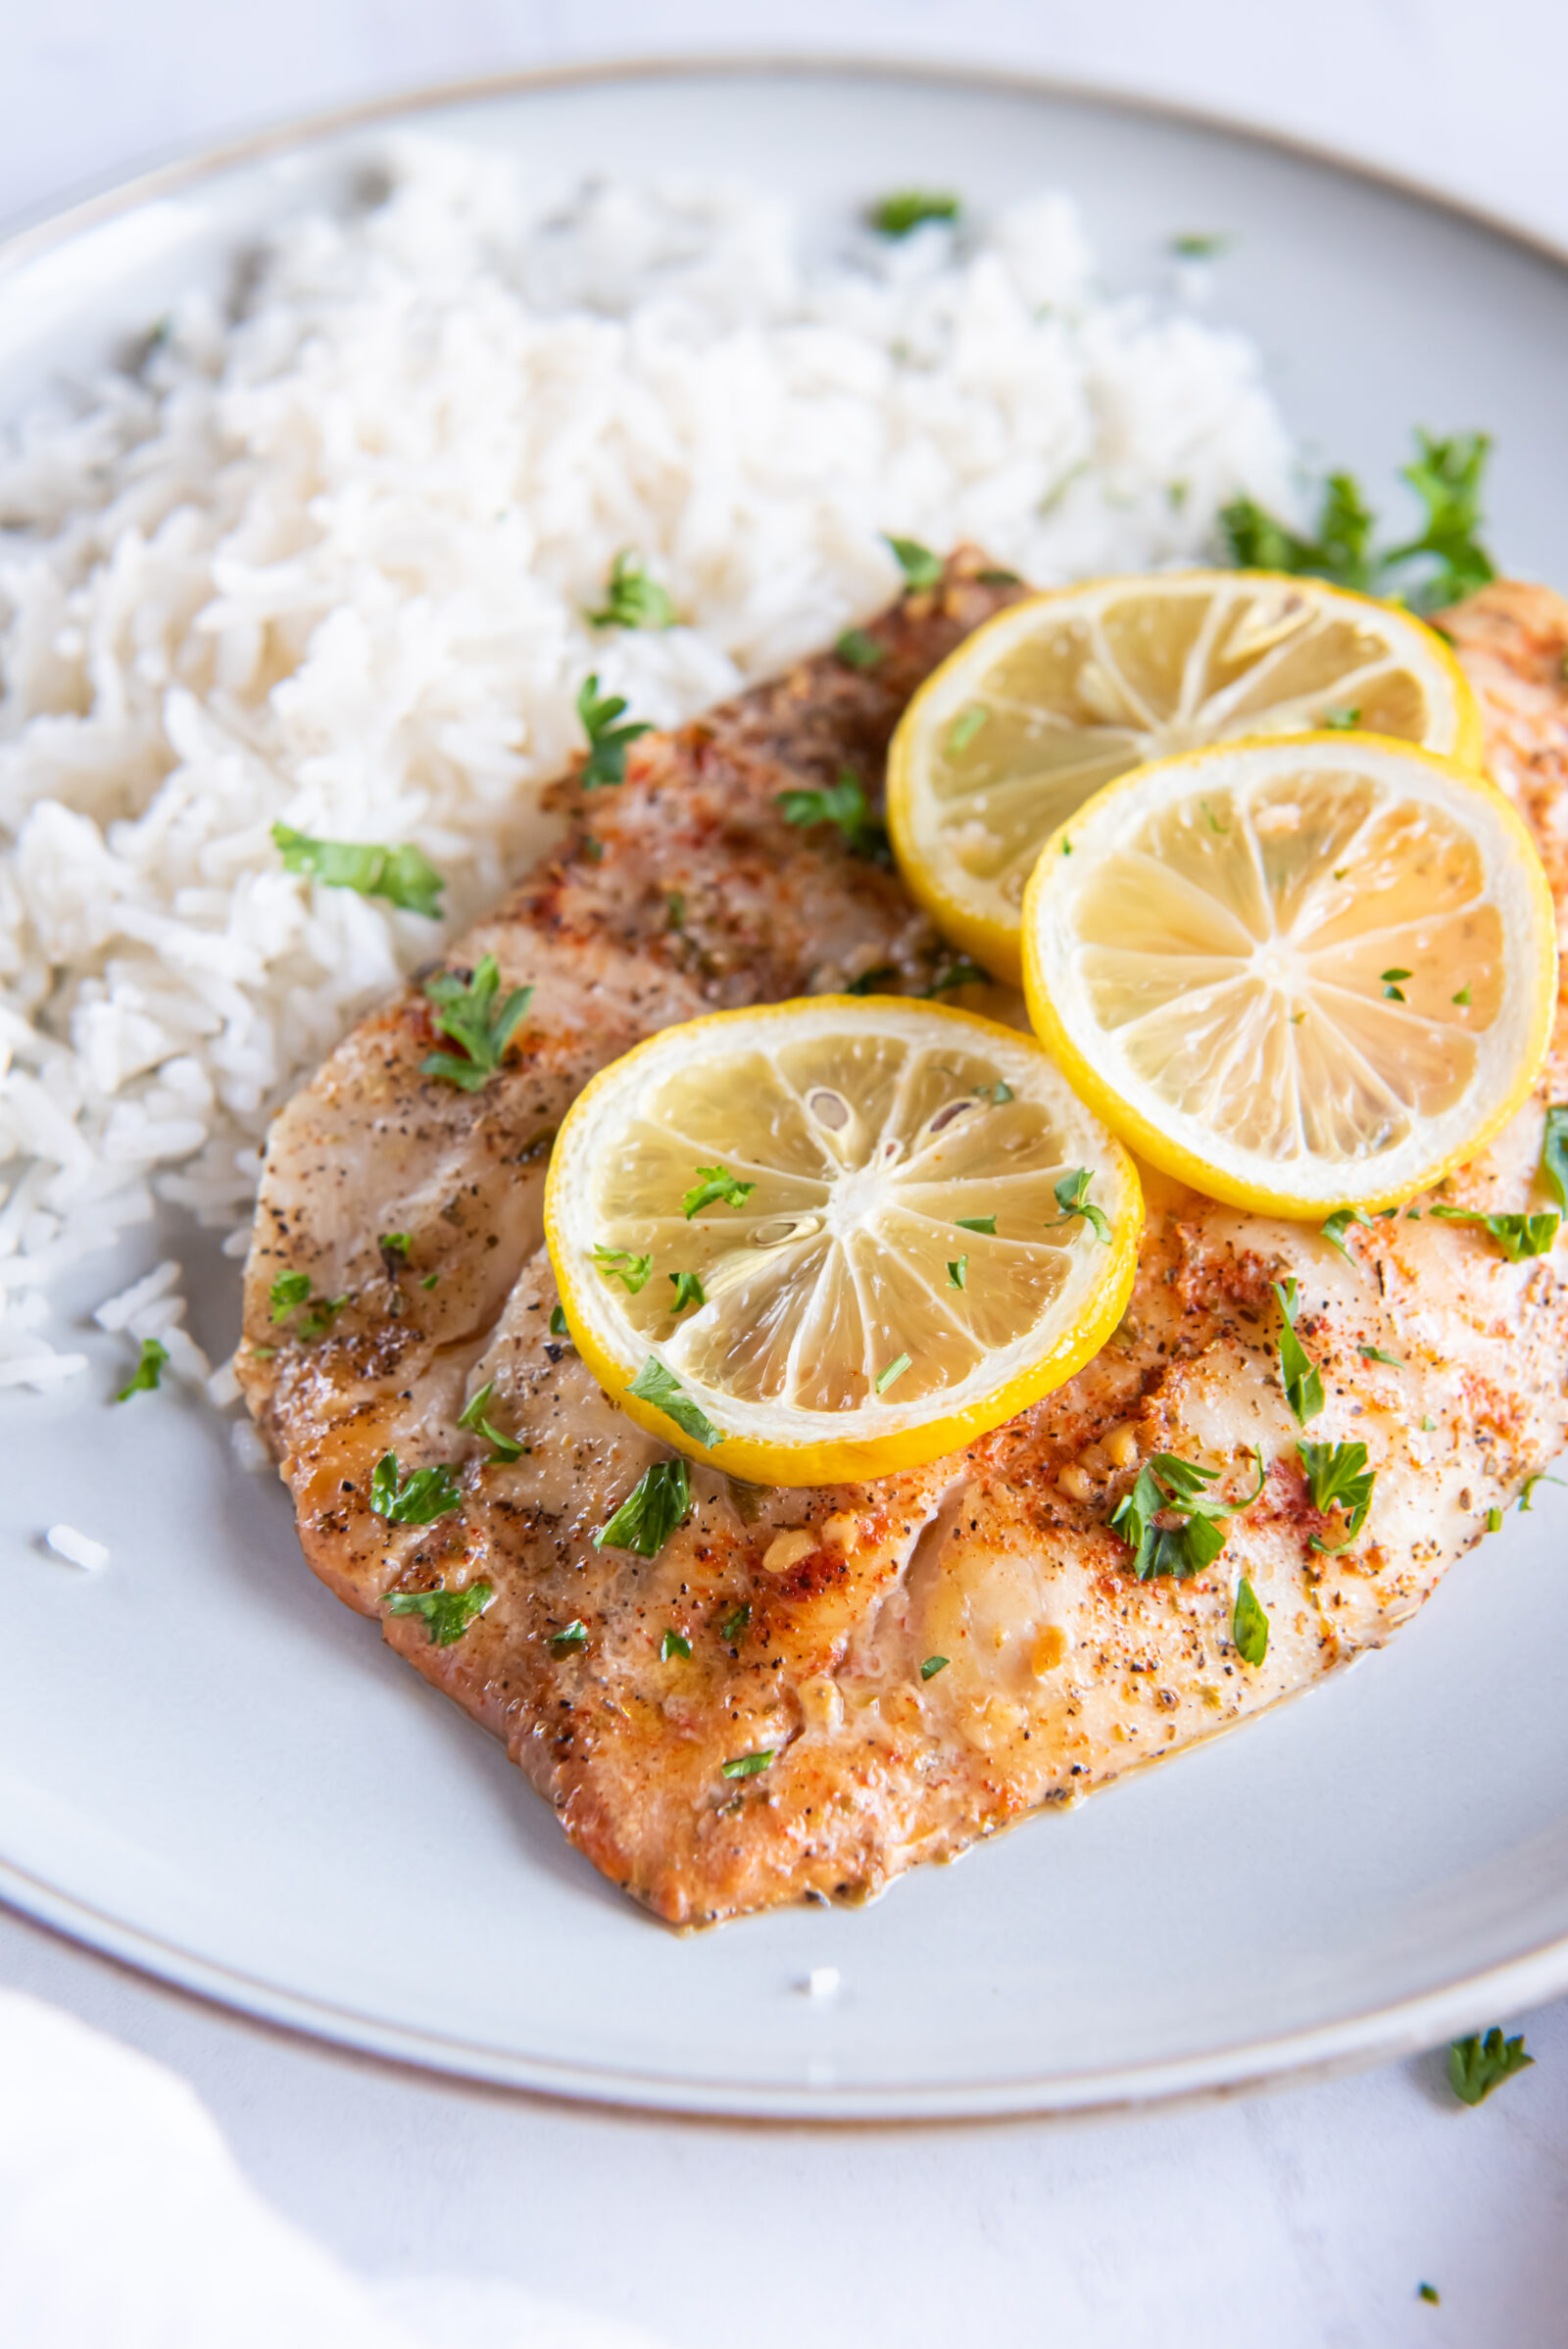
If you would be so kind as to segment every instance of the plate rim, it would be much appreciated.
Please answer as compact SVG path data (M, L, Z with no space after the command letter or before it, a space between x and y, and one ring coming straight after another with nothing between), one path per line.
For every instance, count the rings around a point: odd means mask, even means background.
M390 2022L267 1981L159 1937L0 1857L0 1900L47 1929L213 2005L320 2041L437 2074L611 2109L770 2123L946 2124L1049 2115L1114 2114L1204 2102L1304 2084L1422 2052L1494 2013L1518 2014L1568 1991L1568 1933L1446 1984L1272 2038L1222 2042L1198 2053L1083 2073L897 2086L680 2080L653 2072L522 2055ZM115 219L239 169L402 120L487 101L613 84L785 74L812 80L892 81L1054 101L1193 129L1308 164L1440 214L1568 272L1568 243L1435 184L1286 129L1260 127L1222 110L1080 78L969 60L767 48L618 55L414 84L335 107L276 118L220 140L178 145L145 164L120 168L0 224L0 280Z

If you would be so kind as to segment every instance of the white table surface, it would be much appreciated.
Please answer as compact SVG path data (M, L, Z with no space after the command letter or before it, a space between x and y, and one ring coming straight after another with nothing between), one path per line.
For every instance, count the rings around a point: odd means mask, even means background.
M674 2123L490 2092L339 2052L227 2016L0 1912L0 1982L32 1990L179 2070L208 2101L257 2187L367 2276L487 2276L638 2323L688 2349L944 2345L995 2337L1063 2349L1402 2349L1408 2343L1560 2349L1568 2330L1568 2003L1520 2019L1538 2066L1474 2114L1452 2102L1438 2056L1276 2097L1110 2121L843 2131ZM180 144L400 85L584 56L765 45L983 59L1194 102L1353 153L1453 190L1568 244L1568 179L1561 129L1568 20L1559 0L1524 0L1495 18L1458 0L1320 0L1306 13L1239 1L967 0L961 12L929 0L0 0L0 219ZM1416 2299L1421 2278L1441 2288L1439 2309Z

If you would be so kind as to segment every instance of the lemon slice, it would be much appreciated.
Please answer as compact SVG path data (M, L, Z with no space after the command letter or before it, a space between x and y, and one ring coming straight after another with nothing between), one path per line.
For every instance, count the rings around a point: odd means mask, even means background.
M1100 793L1045 847L1024 903L1024 982L1033 1024L1067 1075L1124 1140L1163 1170L1223 1200L1291 1216L1396 1203L1475 1152L1523 1101L1546 1050L1557 985L1553 908L1541 864L1519 816L1482 776L1409 746L1352 734L1226 746L1142 767Z
M600 1072L569 1110L555 1142L546 1193L546 1236L571 1339L604 1389L652 1434L749 1482L795 1486L877 1477L953 1451L1060 1385L1099 1349L1120 1317L1133 1277L1143 1207L1132 1162L1030 1037L956 1008L894 999L825 997L710 1015L662 1031Z
M1329 723L1406 740L1480 768L1482 725L1473 695L1448 646L1433 631L1401 610L1306 578L1222 570L1100 580L1013 605L966 640L917 692L896 733L889 759L888 816L899 865L907 885L947 935L1004 980L1020 979L1019 920L1024 890L1042 842L1095 792L1134 765L1227 739L1304 733Z

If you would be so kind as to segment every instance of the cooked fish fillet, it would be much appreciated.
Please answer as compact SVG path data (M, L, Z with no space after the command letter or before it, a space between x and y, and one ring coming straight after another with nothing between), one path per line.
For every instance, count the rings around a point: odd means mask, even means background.
M1408 1216L1348 1235L1348 1261L1311 1228L1246 1214L1155 1183L1133 1303L1113 1343L1066 1388L958 1455L870 1485L755 1493L694 1468L694 1511L654 1561L594 1548L591 1540L661 1448L612 1406L549 1323L557 1296L541 1238L542 1176L553 1131L586 1078L642 1034L709 1008L836 988L875 968L919 991L945 957L892 874L780 819L776 794L853 770L874 786L892 724L919 678L1010 591L964 555L934 594L906 599L875 626L881 664L853 672L828 656L678 732L639 743L620 790L562 791L570 844L447 955L455 969L494 953L506 983L537 991L501 1074L475 1094L419 1073L435 1039L417 987L363 1022L273 1125L247 1278L243 1385L293 1495L308 1563L419 1670L500 1737L592 1863L662 1918L686 1926L803 1897L864 1898L917 1860L950 1856L1040 1804L1059 1803L1223 1729L1386 1639L1565 1440L1565 1299L1556 1257L1510 1264L1479 1228ZM1494 771L1537 830L1559 902L1568 883L1568 606L1540 589L1494 586L1445 622L1485 701ZM1163 1449L1222 1472L1215 1491L1239 1499L1261 1450L1266 1483L1207 1572L1137 1583L1107 1516L1147 1456ZM1344 1548L1345 1523L1313 1508L1278 1371L1275 1279L1300 1281L1299 1334L1321 1366L1327 1400L1312 1439L1362 1441L1378 1479L1370 1523ZM1489 1211L1533 1206L1544 1100L1568 1090L1562 1028L1543 1091L1446 1195ZM392 1451L403 1469L455 1463L463 1507L425 1527L390 1525L368 1506L372 1471ZM389 1597L484 1580L494 1600L449 1644ZM1272 1620L1266 1662L1245 1665L1232 1642L1233 1599L1245 1572ZM272 1326L270 1289L286 1270L340 1306ZM467 1399L492 1381L489 1420L525 1447L511 1465L458 1424ZM725 1776L724 1763L767 1752L755 1776Z

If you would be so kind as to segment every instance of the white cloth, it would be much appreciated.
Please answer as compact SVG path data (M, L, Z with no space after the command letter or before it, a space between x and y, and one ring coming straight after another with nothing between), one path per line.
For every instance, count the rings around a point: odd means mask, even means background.
M659 2349L649 2334L557 2304L533 2300L507 2283L437 2275L372 2288L268 2207L246 2182L215 2123L191 2088L172 2072L32 1997L0 1991L0 2334L7 2349Z

